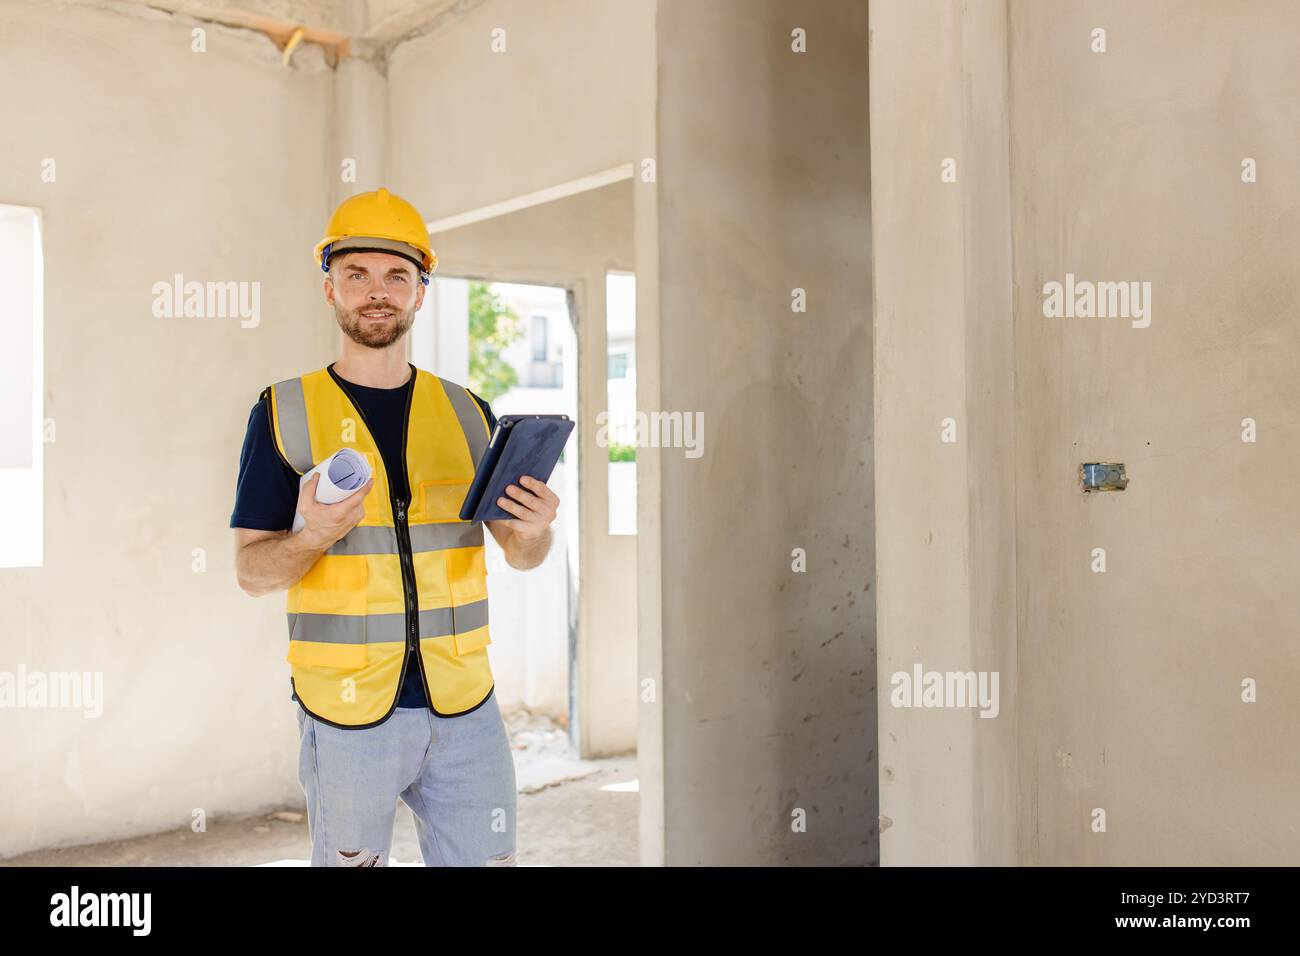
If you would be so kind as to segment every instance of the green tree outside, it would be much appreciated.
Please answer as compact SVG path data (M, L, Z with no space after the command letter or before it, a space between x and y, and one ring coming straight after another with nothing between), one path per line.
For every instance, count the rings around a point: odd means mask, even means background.
M610 442L608 446L609 454L609 460L612 462L631 462L636 460L635 451L635 445L623 444L615 442Z
M485 282L472 281L469 286L469 375L471 388L490 404L518 383L517 371L501 358L502 351L523 337L524 331L520 318L514 311L503 305Z

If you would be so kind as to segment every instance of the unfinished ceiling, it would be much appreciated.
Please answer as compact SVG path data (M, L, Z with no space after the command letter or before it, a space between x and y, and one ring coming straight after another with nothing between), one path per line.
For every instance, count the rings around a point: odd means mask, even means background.
M299 42L317 43L329 49L332 61L338 56L357 56L382 62L394 45L414 35L431 32L453 21L480 4L484 0L117 0L132 5L153 8L203 21L256 30L270 36L281 49L285 49L299 29L302 33Z

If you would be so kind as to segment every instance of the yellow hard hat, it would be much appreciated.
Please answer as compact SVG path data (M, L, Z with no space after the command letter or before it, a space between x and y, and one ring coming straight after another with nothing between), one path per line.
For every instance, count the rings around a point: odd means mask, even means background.
M330 255L346 251L388 252L408 258L419 267L422 282L427 285L437 263L424 221L414 206L382 187L375 191L357 194L341 202L330 218L324 237L314 248L315 261L328 273Z

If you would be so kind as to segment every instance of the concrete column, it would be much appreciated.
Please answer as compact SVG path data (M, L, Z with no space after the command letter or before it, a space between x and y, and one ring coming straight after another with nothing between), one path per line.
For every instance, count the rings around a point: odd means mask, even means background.
M388 96L385 78L371 61L355 57L341 59L334 73L333 105L325 174L331 186L330 201L321 218L322 230L334 208L347 197L384 186L408 199L410 194L403 186L388 181L388 148L390 140L388 121ZM336 351L339 332L333 323L320 322L313 325L313 332L329 343L330 351ZM407 350L412 349L412 338L408 337Z
M388 154L389 132L386 81L375 65L365 59L347 58L340 61L334 77L334 108L329 175L334 185L333 205L354 194L386 186L400 195L410 196L402 185L388 182ZM344 162L354 161L356 180L352 182L343 180Z
M878 2L871 5L871 67L872 207L876 312L875 393L881 792L881 865L1016 863L1015 690L1016 683L1014 429L1006 35L1006 4L935 2ZM894 673L913 674L918 663L925 672L998 672L998 716L983 718L975 708L894 707Z
M657 210L658 309L637 336L642 410L703 416L702 455L682 446L651 449L639 474L642 676L657 678L655 704L643 703L642 776L660 770L659 790L643 789L643 826L662 813L662 862L670 865L729 864L871 863L876 858L876 806L871 403L871 318L866 5L862 0L663 0L658 4Z

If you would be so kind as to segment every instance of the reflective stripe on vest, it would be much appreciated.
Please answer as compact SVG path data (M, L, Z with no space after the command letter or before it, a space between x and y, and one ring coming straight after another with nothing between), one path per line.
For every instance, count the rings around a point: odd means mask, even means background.
M364 519L324 553L288 593L286 605L293 687L307 712L342 727L371 726L388 718L399 695L404 666L418 666L415 655L408 654L408 622L397 519L383 458L360 412L327 368L273 385L270 390L271 429L281 455L301 475L341 448L348 447L368 458L376 481L366 499ZM416 368L404 442L410 500L405 506L418 607L415 615L426 688L436 713L450 717L477 708L493 688L486 647L490 642L482 523L460 521L459 510L489 437L485 416L466 388Z

